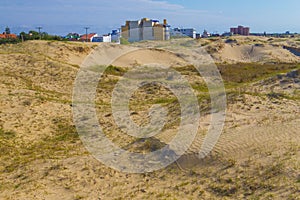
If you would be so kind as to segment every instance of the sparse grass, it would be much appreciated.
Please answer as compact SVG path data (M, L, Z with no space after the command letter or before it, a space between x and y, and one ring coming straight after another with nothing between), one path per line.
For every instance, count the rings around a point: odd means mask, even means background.
M267 97L277 99L282 99L284 96L284 94L282 93L271 92L267 94Z
M56 127L56 129L57 135L51 139L54 141L63 142L69 142L74 143L79 140L79 137L77 133L75 125L71 125L64 119L54 119L53 122Z
M74 198L74 200L79 200L84 199L84 197L80 195L75 195Z
M218 67L222 76L223 80L230 83L239 83L237 84L253 82L259 80L264 79L277 74L281 73L285 73L294 69L300 68L300 66L295 64L259 64L251 63L247 64L241 63L240 64L220 65L218 65Z
M130 43L128 40L122 37L121 39L120 37L120 43L123 45L129 45Z
M231 43L229 44L236 43L237 43L237 40L235 39L230 38L226 40L225 39L225 43Z
M146 104L170 104L175 102L178 100L175 98L156 98L158 99L151 100L147 102L144 103Z
M283 172L284 167L284 163L282 162L276 162L274 163L270 166L264 169L264 171L262 175L265 179L270 179L277 176L282 174Z
M6 142L5 146L0 145L6 150L6 153L2 151L2 155L0 154L3 160L6 160L4 167L4 172L10 173L16 170L20 167L22 167L28 164L33 161L41 159L54 159L71 156L79 153L75 151L79 146L80 144L78 135L74 126L69 124L66 120L62 119L54 119L53 123L55 127L56 133L54 136L49 136L45 137L41 140L30 144L25 143L14 140L9 143ZM0 143L4 142L0 137ZM7 134L11 137L11 134Z
M138 182L131 185L130 181L136 181L130 174L119 174L102 166L82 164L85 178L84 186L89 187L91 182L93 188L103 185L100 179L93 183L93 178L100 174L104 176L105 182L111 189L120 188L120 192L114 199L135 198L180 199L196 199L196 195L201 199L277 199L282 193L286 199L298 199L297 193L299 190L300 176L294 175L298 168L297 159L299 146L290 144L284 145L292 147L275 159L273 149L268 149L253 153L253 157L241 164L236 158L225 157L225 155L216 156L212 154L212 162L186 172L180 171L175 164L164 170L148 174L141 178L136 175ZM26 184L31 188L33 184L36 191L40 192L34 184L36 177L43 179L43 183L59 177L60 186L69 192L73 192L75 184L79 187L81 183L75 181L70 183L61 177L74 180L82 175L75 167L68 170L65 165L74 165L64 159L86 154L78 137L75 127L71 122L71 116L67 113L60 113L65 116L47 119L52 133L31 143L24 142L17 132L0 129L0 176L4 183L0 185L0 192L10 190L20 192L27 191ZM238 100L242 104L247 102L246 94L279 101L283 98L298 99L280 92L263 93L247 90L251 83L262 80L275 74L285 72L298 67L300 65L276 64L237 64L220 66L230 104ZM160 90L155 87L151 87L146 90L150 95L146 96L142 92L135 95L136 99L131 101L131 108L138 110L148 109L152 104L161 104L170 111L169 120L163 130L169 127L173 128L179 126L180 107L176 98L164 90L160 93L154 93ZM22 83L20 87L34 91L33 95L27 94L22 94L19 104L26 109L34 109L36 102L56 102L60 104L71 103L69 95L46 89L40 85L35 83L33 79L27 78L21 74L20 78ZM210 99L206 85L192 80L193 76L198 76L197 70L191 65L175 69L183 74L189 76L191 84L197 95L201 111L208 111L210 106ZM123 76L127 69L113 66L109 66L105 74L105 80L99 83L99 87L106 95L118 81L119 76ZM146 152L154 151L167 145L151 138L137 141L142 145L133 150ZM45 172L36 170L35 167L31 170L36 161L50 161L55 161ZM99 94L99 105L104 106L110 113L109 102ZM8 95L8 98L14 98L21 94L14 92L13 85L8 85L12 96ZM82 199L81 194L71 194L73 199ZM107 122L105 129L114 129ZM129 188L122 181L129 182ZM16 75L12 73L8 76L14 77ZM146 189L142 194L141 187ZM124 198L124 190L128 191ZM75 164L80 164L75 158ZM37 118L34 123L39 123ZM148 184L144 188L143 183ZM122 136L118 139L123 140Z
M208 93L209 92L208 88L206 84L196 83L191 85L194 90L201 92Z
M16 133L13 131L6 131L2 128L0 128L0 139L4 139L7 140L12 139L16 137Z
M123 76L126 72L127 70L124 68L111 65L109 65L106 69L104 73L105 74L119 76Z
M148 138L144 139L139 139L135 141L131 144L124 148L127 149L133 152L140 152L138 153L145 152L143 153L147 152L147 153L156 151L161 149L165 147L166 145L157 139L153 138ZM134 145L135 147L131 146Z
M210 183L209 189L218 196L223 196L223 197L227 196L231 196L235 194L237 191L238 190L236 186L232 185L224 184L220 184L212 183L211 185Z

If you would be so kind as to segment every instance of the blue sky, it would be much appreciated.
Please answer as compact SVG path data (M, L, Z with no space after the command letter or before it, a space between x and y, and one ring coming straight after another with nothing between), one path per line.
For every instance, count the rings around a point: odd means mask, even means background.
M90 32L107 33L112 29L119 28L127 19L134 20L146 17L161 20L167 18L169 23L174 27L191 27L196 28L199 33L205 29L211 32L223 33L224 31L228 31L231 26L243 25L251 27L251 32L283 32L287 31L296 32L300 32L300 0L251 0L247 1L239 0L217 0L213 1L205 0L90 0L86 1L80 0L54 0L48 1L26 0L1 0L0 9L0 31L7 26L11 26L12 32L28 31L38 26L42 26L44 31L49 33L63 35L69 32L75 32L84 33L83 27L87 26L91 26Z

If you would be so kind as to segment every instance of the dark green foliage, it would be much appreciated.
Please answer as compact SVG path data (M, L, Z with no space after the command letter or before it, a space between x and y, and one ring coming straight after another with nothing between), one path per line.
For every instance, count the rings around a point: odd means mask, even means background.
M8 39L0 39L0 45L5 44L16 44L22 41L18 38L16 39L10 38L6 38Z
M67 40L59 36L55 35L51 35L46 32L41 33L41 35L37 32L32 30L27 33L23 32L21 32L19 37L25 41L28 40L40 40L38 39L47 40L53 40L62 41Z

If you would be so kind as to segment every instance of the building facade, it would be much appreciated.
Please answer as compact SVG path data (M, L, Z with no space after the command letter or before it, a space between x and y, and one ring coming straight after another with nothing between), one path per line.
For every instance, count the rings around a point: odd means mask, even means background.
M181 29L181 32L182 34L191 38L194 38L195 40L196 36L196 30L193 28L185 28Z
M111 41L111 36L109 33L108 35L104 35L95 37L93 37L92 42L99 42L110 43Z
M170 27L167 23L167 19L166 21L165 19L163 24L160 24L158 20L155 20L144 18L143 19L135 21L126 21L125 25L121 27L121 37L125 38L126 39L130 42L136 42L144 40L169 40L170 38Z
M181 33L179 28L174 28L173 30L172 28L170 32L171 36L172 37L183 37L183 34Z
M98 37L98 34L94 33L90 33L90 34L85 35L87 34L85 34L81 36L80 36L79 40L83 42L92 42L94 38L94 37Z
M111 37L111 42L118 43L120 43L120 30L112 30Z
M236 28L230 28L230 33L234 34L235 35L242 35L246 36L250 35L250 28L248 27L239 26Z
M196 30L193 28L175 28L171 30L171 36L174 37L187 37L194 38L195 40L196 36Z

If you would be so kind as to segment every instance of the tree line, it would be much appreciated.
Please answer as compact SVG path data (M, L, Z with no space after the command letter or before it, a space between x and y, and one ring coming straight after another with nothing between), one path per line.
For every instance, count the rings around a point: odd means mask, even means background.
M18 36L17 34L17 38L0 38L0 44L2 44L13 43L11 44L18 43L23 41L34 40L51 40L62 41L66 40L66 39L60 36L48 34L47 32L42 32L40 33L36 31L32 30L27 33L25 32L21 32ZM8 27L6 27L3 33L4 34L11 34L10 28Z

